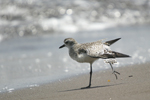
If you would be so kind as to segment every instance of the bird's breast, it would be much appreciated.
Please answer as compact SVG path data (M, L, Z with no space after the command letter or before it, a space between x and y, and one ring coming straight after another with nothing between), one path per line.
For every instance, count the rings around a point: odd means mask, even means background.
M98 60L96 58L92 58L90 57L85 53L79 53L75 51L71 51L73 50L69 51L69 54L72 59L78 62L83 63L91 63L95 61L96 60Z
M97 61L97 58L93 58L89 56L86 54L79 54L78 57L77 61L82 63L86 62L89 63L93 63L96 59Z

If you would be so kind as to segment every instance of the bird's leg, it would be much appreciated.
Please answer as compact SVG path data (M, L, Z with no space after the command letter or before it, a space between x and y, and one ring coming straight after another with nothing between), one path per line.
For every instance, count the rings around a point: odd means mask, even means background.
M86 87L81 88L81 89L90 88L91 86L92 73L92 64L90 64L90 74L89 85Z
M91 85L92 73L92 64L90 64L90 75L89 86L88 87L92 86Z
M112 74L114 74L116 78L117 79L118 79L117 74L121 75L120 74L120 73L114 70L112 65L109 61L109 63L113 72Z

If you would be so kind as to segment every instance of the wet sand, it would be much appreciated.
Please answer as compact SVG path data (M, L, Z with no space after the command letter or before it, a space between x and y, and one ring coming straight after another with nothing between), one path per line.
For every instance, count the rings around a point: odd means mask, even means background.
M116 80L114 75L112 73L111 69L106 70L104 71L94 72L93 76L92 77L92 84L91 88L85 89L80 88L88 85L89 78L89 74L79 76L71 78L48 84L42 85L38 87L28 88L17 90L14 91L10 93L0 93L0 100L149 100L150 96L150 63L144 63L146 64L131 65L124 67L116 68L114 69L122 74L118 76L118 80Z

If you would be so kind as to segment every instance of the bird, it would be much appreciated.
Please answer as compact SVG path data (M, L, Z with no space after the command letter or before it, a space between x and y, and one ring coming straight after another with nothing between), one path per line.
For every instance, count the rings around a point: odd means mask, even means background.
M97 60L101 58L102 59L112 59L126 57L130 57L130 56L125 54L114 51L111 50L110 47L112 44L121 39L121 38L114 39L109 41L107 41L103 43L102 40L99 40L95 42L85 43L78 43L75 39L71 38L68 38L64 39L64 44L58 48L60 49L64 47L67 47L69 50L69 56L74 60L80 63L89 63L90 65L90 72L89 85L85 87L84 87L81 89L86 88L90 88L91 86L92 72L93 74L92 68L92 64ZM117 74L121 75L120 74L120 73L114 70L112 64L115 63L114 60L111 60L106 63L109 63L112 69L113 73L116 77L117 80Z

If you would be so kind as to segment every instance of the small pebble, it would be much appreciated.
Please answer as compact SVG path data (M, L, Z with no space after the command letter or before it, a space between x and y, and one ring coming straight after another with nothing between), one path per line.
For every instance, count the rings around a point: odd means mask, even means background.
M128 76L131 77L133 77L133 75Z

